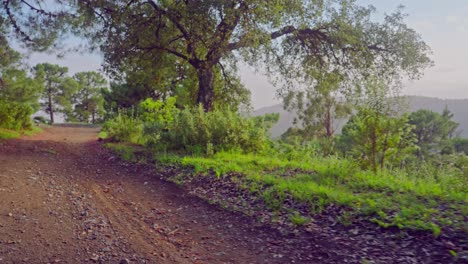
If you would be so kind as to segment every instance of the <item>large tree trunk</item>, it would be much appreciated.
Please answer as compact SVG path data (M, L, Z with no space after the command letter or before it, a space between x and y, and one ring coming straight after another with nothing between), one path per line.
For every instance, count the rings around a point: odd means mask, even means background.
M213 110L214 94L214 78L213 67L206 67L198 69L197 68L197 72L199 84L199 88L197 98L197 103L200 104L201 102L206 112Z

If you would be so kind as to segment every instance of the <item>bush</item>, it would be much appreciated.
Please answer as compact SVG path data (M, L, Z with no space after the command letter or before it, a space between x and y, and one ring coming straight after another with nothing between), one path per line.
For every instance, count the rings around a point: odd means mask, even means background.
M170 97L165 102L148 99L141 103L139 107L139 117L132 117L130 113L121 114L105 123L104 129L109 132L109 137L117 141L123 141L143 144L155 150L164 151L168 150L188 152L194 154L206 154L210 155L221 150L241 150L247 152L257 152L265 149L269 141L268 130L280 117L276 114L259 117L245 117L227 109L205 112L202 106L180 110L175 107L175 98Z
M141 139L143 128L143 122L138 118L133 116L132 112L119 112L116 117L107 121L104 125L103 129L108 132L108 136L111 140L121 142L128 142L138 144L142 142L142 137Z
M171 122L155 124L148 124L152 129L145 129L145 137L154 137L155 133L159 135L162 146L174 150L183 150L197 154L205 153L209 155L221 150L240 150L246 152L258 152L265 148L269 141L268 130L272 121L266 118L257 118L244 117L230 110L215 110L211 112L205 112L202 106L196 108L186 109L176 112Z
M7 102L3 100L0 100L0 128L10 129L17 131L23 129L32 129L32 123L30 117L33 113L32 107L28 105L15 102Z

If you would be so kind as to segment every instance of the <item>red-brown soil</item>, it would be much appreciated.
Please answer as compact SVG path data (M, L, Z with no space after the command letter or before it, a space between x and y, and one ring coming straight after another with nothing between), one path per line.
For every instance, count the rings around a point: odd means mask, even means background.
M0 142L0 263L250 263L362 263L363 257L351 238L316 232L302 237L284 236L275 229L260 225L255 219L219 208L200 199L174 184L160 179L148 166L137 166L121 162L97 141L98 128L62 127L51 127L36 136ZM377 263L417 263L419 258L404 257L392 260L391 254L381 249L387 247L391 250L395 245L389 244L375 247L376 252L369 252L368 256L377 255ZM379 244L378 238L371 236L373 243Z

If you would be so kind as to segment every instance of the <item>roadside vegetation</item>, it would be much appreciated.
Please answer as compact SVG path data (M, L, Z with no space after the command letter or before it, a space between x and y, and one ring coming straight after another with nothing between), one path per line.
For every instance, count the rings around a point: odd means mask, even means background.
M421 115L422 111L390 118L387 113L380 113L378 122L370 118L376 115L370 103L365 113L359 112L352 116L343 133L328 139L332 147L323 145L321 137L305 140L301 137L285 134L282 140L273 140L268 137L268 129L277 121L278 115L255 117L241 116L230 110L214 110L208 113L197 107L180 110L175 107L175 98L170 98L165 102L148 99L140 104L137 111L129 113L119 113L104 125L104 130L112 142L106 144L124 159L134 161L156 162L157 166L174 165L192 169L194 174L179 175L176 181L181 182L192 177L202 177L214 174L220 179L234 173L238 182L237 186L262 199L272 211L288 210L293 223L300 225L332 207L340 208L334 216L345 225L364 219L382 226L416 230L428 230L438 237L444 228L468 232L465 217L468 213L468 156L456 151L454 145L462 139L450 139L449 135L455 124L448 115L433 113L435 118L427 121L433 125L432 140L423 144L415 140L416 134L426 122L416 122L415 117ZM309 209L300 213L289 207L291 200L304 205ZM421 149L432 148L423 155ZM358 122L368 122L362 127ZM371 140L377 138L375 146ZM143 150L145 155L137 155Z
M353 1L276 1L274 5L266 1L77 1L68 5L59 3L51 10L43 10L44 2L39 0L36 7L24 1L15 4L5 1L0 5L9 12L0 13L0 52L9 56L0 56L0 128L12 131L32 129L31 115L41 109L49 115L48 123L54 123L56 113L62 114L67 122L104 123L100 137L111 141L107 144L127 160L139 160L137 153L143 150L147 161L190 168L194 174L179 177L202 177L213 174L220 179L236 173L237 187L263 200L272 211L282 210L292 203L302 204L307 210L288 208L292 224L303 225L316 216L330 212L345 225L364 219L381 226L431 231L436 237L446 230L467 231L468 144L466 139L457 138L457 125L449 109L436 113L424 110L408 113L399 94L402 80L419 78L432 63L430 49L418 33L405 24L406 15L402 7L376 20L373 6L362 6ZM16 37L32 50L41 51L57 46L57 40L72 33L89 41L85 46L100 50L104 56L103 68L111 81L108 88L106 78L95 72L83 72L69 76L67 67L43 63L29 69L21 67L21 56L10 48L7 36ZM294 125L279 139L269 138L269 129L279 119L277 114L250 117L250 92L242 83L238 74L239 61L268 74L286 108L298 114ZM349 119L342 131L336 131L336 119ZM2 132L9 138L17 132Z

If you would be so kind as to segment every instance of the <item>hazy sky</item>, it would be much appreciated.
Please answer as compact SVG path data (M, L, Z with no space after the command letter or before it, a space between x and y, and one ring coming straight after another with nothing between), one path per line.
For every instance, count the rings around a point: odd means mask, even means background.
M406 21L409 26L415 29L432 49L435 66L427 70L423 78L417 81L405 83L404 94L446 98L468 98L468 0L357 0L361 4L366 5L373 4L377 9L377 17L395 10L398 5L404 5L409 16ZM252 100L254 108L258 108L271 105L278 102L274 100L275 90L268 81L266 77L257 72L253 69L246 67L241 69L241 76L245 84L252 92ZM71 73L90 70L100 69L101 59L98 55L80 54L69 54L63 59L57 59L54 55L34 54L28 59L31 65L41 62L54 62L69 67Z

